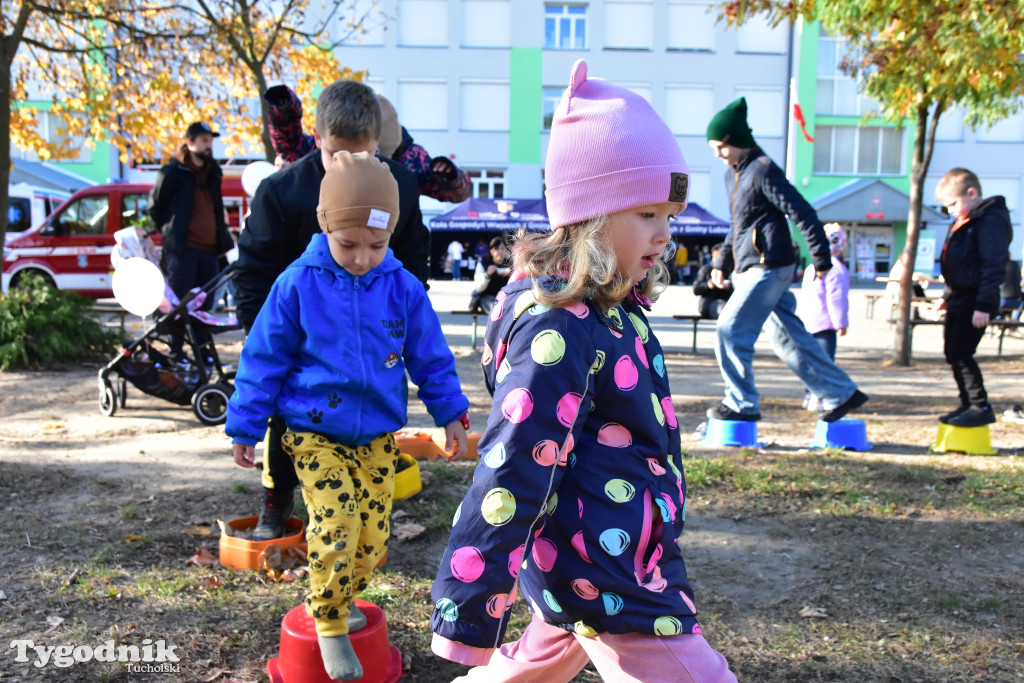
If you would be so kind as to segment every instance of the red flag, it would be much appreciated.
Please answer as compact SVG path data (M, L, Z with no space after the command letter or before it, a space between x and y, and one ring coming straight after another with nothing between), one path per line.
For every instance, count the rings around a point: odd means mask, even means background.
M807 142L814 142L814 139L807 132L805 119L799 103L794 100L793 105L795 120L799 123L802 134Z

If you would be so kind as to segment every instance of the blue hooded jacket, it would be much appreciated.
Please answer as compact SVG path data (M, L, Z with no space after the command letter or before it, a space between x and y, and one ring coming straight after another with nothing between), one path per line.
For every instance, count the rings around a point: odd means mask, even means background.
M408 385L405 376L407 370L436 425L445 427L466 413L469 403L461 390L453 357L422 283L402 267L389 248L382 263L362 276L354 276L337 265L330 254L326 234L314 235L303 255L287 268L276 281L245 342L228 410L225 431L235 442L253 446L265 436L267 419L277 411L291 430L316 432L345 445L363 445L382 435L402 428L407 422Z
M639 305L629 300L604 313L589 302L553 309L538 303L532 292L532 279L508 284L499 294L488 325L482 363L494 406L478 448L482 456L471 486L455 516L452 533L433 588L432 630L446 639L481 649L500 645L507 624L506 609L515 598L516 579L530 609L549 624L580 635L636 633L667 636L700 632L685 566L677 541L683 529L685 495L680 438L662 351Z

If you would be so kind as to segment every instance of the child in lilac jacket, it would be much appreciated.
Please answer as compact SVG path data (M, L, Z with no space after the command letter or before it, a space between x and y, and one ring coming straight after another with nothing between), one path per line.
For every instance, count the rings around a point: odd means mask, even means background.
M824 225L831 252L832 268L819 278L812 267L805 271L801 289L798 312L806 328L816 339L831 359L835 359L837 344L837 336L845 336L849 323L849 302L848 298L850 282L849 272L841 258L846 245L846 235L837 222ZM811 396L809 392L805 396L804 408L808 407L811 402Z

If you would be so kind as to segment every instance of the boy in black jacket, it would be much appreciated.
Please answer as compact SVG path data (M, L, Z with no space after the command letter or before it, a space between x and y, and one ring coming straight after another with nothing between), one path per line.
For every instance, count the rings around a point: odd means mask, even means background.
M1004 278L1005 268L1012 231L1009 214L1003 196L996 196L983 200L980 183L976 175L965 168L953 168L945 174L936 188L935 197L955 220L947 235L940 258L941 270L946 286L937 312L945 315L944 334L944 352L958 387L961 407L939 418L941 422L960 427L977 427L995 422L995 414L988 401L980 369L974 355L985 328L998 311L1000 299L999 287Z

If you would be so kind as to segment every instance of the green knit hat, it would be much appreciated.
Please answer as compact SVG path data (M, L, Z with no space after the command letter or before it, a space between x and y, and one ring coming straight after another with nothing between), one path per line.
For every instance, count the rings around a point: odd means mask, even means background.
M706 136L708 141L716 140L740 148L752 148L756 144L752 135L752 131L747 123L747 105L744 97L740 97L728 105L714 116L708 125Z

